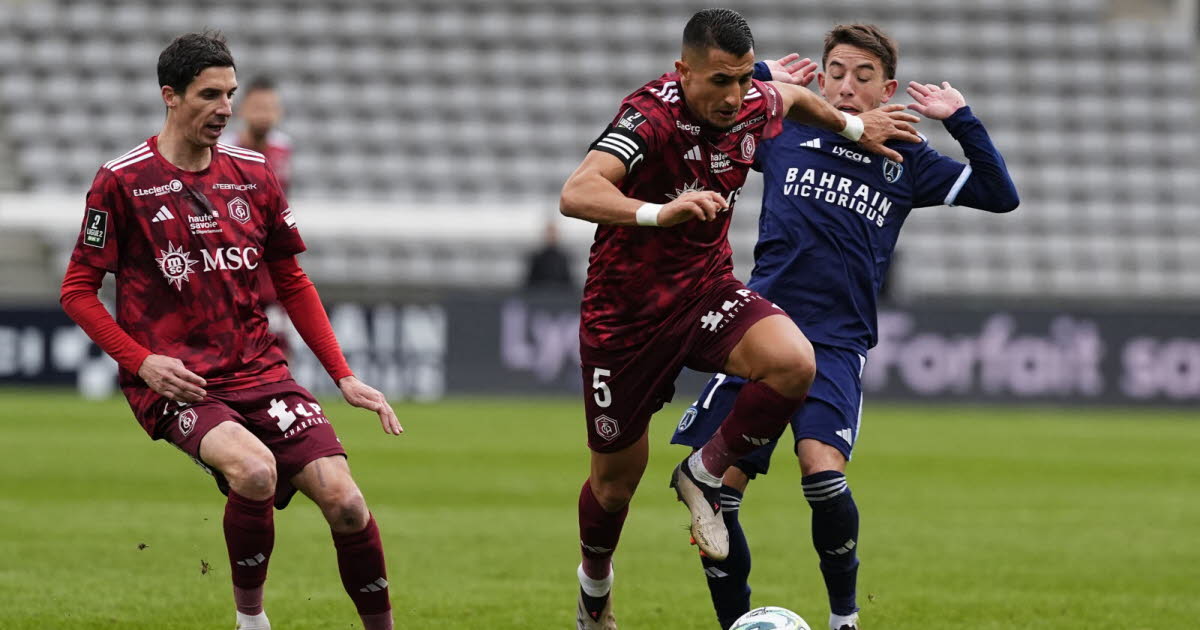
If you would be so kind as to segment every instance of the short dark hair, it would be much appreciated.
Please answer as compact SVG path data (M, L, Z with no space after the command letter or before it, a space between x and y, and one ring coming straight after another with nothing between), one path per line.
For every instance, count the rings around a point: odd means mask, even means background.
M160 86L170 86L178 93L183 94L190 84L201 72L210 67L231 67L236 69L232 55L222 34L218 31L207 31L200 33L190 33L178 36L160 53L157 65L157 73Z
M690 49L698 50L716 48L728 53L739 56L745 55L753 48L754 42L751 30L745 19L738 13L730 9L718 8L711 8L700 11L693 15L685 27L683 35L683 46L685 50Z
M274 79L267 75L257 75L252 78L245 87L240 90L243 96L252 92L263 90L267 90L272 91L277 89L277 85Z
M838 45L845 44L865 50L879 57L883 66L884 74L888 80L894 79L898 60L898 48L894 40L874 24L838 24L825 37L822 65L824 66L832 49Z

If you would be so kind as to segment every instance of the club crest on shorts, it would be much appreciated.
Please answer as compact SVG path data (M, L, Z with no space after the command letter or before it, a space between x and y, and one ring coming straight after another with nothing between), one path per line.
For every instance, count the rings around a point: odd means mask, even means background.
M903 167L901 164L889 159L885 158L882 168L885 179L889 183L894 183L899 180L903 172Z
M615 419L611 418L606 415L600 415L595 418L594 424L597 435L606 441L611 441L617 437L620 433L620 428L618 423Z
M243 224L247 223L250 218L250 207L249 203L240 197L237 197L227 203L227 208L230 216L239 222Z
M687 409L682 416L677 428L677 431L682 432L687 430L692 424L697 416L698 412L695 406L692 406Z
M195 410L189 408L179 413L178 417L179 429L184 436L187 436L194 428L198 419L198 415Z

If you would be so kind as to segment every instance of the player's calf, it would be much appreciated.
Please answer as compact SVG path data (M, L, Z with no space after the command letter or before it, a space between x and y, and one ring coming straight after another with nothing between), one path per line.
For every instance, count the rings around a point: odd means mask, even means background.
M820 567L826 585L831 611L838 619L848 618L856 613L856 580L859 561L857 554L859 527L859 514L844 474L835 470L827 470L803 476L802 483L805 497L812 509L812 537L814 548L820 558Z

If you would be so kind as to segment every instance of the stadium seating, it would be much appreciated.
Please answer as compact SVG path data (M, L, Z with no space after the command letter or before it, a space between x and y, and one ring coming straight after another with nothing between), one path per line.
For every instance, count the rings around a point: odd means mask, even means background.
M278 78L288 112L284 126L296 144L294 199L331 198L474 206L480 211L520 204L554 214L559 188L625 94L672 66L681 28L696 3L681 0L590 3L574 0L487 2L482 0L219 2L160 3L149 0L0 0L0 139L12 144L16 186L31 193L84 192L98 165L158 130L162 117L153 68L158 52L176 33L218 27L229 37L243 80L264 72ZM1008 159L1024 202L1016 215L993 217L954 208L921 210L909 222L895 279L901 296L973 295L1162 298L1200 295L1200 223L1196 219L1196 26L1165 20L1111 19L1104 0L847 0L841 2L750 0L739 4L755 29L759 54L773 57L793 50L818 57L823 34L832 23L866 18L886 27L901 43L900 80L949 81L965 93ZM412 284L440 275L459 285L513 285L521 275L511 247L438 249L401 241L388 248L394 261L360 263L368 269L410 268ZM733 238L740 275L748 274L760 186L753 174L735 220ZM348 243L316 248L314 268L332 270L380 250ZM956 145L937 123L920 127L946 153L961 157ZM581 262L586 241L571 240Z

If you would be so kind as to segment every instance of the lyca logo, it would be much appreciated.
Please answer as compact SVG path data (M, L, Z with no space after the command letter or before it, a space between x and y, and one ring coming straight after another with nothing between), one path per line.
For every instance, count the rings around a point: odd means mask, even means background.
M133 196L138 197L150 195L160 196L182 190L182 183L176 179L172 179L169 183L145 189L137 188L133 189Z
M865 164L870 164L872 159L862 154L840 146L838 146L833 148L833 153L836 155Z

